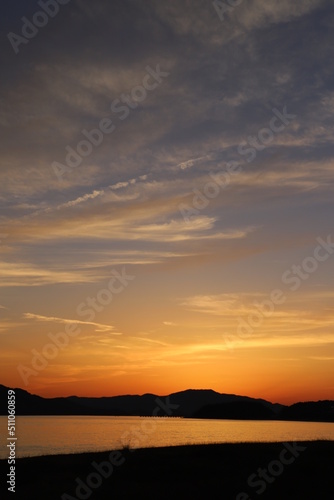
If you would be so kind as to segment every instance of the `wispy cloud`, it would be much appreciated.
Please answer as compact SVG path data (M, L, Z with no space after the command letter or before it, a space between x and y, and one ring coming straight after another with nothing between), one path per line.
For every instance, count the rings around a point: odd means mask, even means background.
M115 327L114 326L102 324L94 322L76 320L70 319L60 318L56 317L39 315L32 313L23 313L24 318L33 320L41 322L52 322L64 324L79 324L88 326L92 326L96 327L95 332L108 332L114 335L123 335L120 333L114 331Z
M135 337L136 340L141 340L139 341L147 342L153 344L155 344L163 346L167 346L168 344L164 342L149 338L139 337Z
M191 168L197 163L201 162L204 160L208 160L212 158L212 156L210 153L209 155L201 156L197 158L194 158L184 161L176 166L182 170L185 170Z
M332 358L332 256L304 281L302 291L292 295L244 342L235 345L239 350L231 366L220 361L229 357L223 335L236 333L239 317L246 318L254 312L254 302L266 301L270 288L280 286L282 273L312 255L316 238L332 233L334 170L333 154L334 130L332 119L334 104L331 65L334 56L332 7L327 0L250 0L229 8L222 23L212 1L137 2L130 10L128 2L84 1L70 3L60 22L44 28L42 33L20 46L20 54L15 56L9 41L0 54L1 67L6 68L6 77L1 80L0 141L0 266L2 299L0 332L5 343L3 373L6 379L8 364L30 350L44 328L77 323L86 342L75 342L63 353L65 378L55 364L40 382L68 390L73 381L101 380L105 370L123 387L161 381L175 377L175 386L185 379L183 367L210 384L214 380L256 385L257 376L267 388L281 385L265 376L265 362L281 354L276 370L293 376L291 359L302 360L301 378L306 372L324 388L326 370L311 371L322 362L308 356ZM97 284L105 284L114 266L126 266L128 273L138 276L130 290L115 299L115 324L122 325L123 337L113 325L68 319L68 299L76 303L96 292ZM23 16L31 17L23 2L8 2L8 15L3 18L4 33L12 32ZM86 157L84 143L106 118L116 127ZM148 67L170 74L140 101L140 93ZM81 165L67 169L60 183L52 168L55 161L65 164L69 150L73 158L82 151ZM224 174L230 161L237 161L241 170L224 185ZM276 113L291 113L296 118L281 129L285 117L275 120ZM195 209L186 223L179 204ZM61 35L54 44L55 31L61 27ZM156 80L152 75L147 82L153 86ZM272 122L278 127L271 138Z

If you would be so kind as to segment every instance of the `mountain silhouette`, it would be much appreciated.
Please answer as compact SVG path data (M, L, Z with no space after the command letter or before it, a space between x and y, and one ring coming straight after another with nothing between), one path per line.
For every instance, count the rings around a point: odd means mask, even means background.
M325 401L298 403L288 406L272 403L265 400L230 394L221 394L212 390L205 390L191 389L164 396L159 396L154 394L134 395L128 395L94 398L72 396L68 397L46 398L31 394L23 389L14 389L16 396L16 415L85 415L108 416L153 416L159 400L162 405L171 405L172 410L166 412L160 411L158 416L167 416L191 418L233 419L248 420L290 420L334 422L334 401ZM0 415L7 415L7 393L10 388L0 384Z
M211 405L207 405L203 407L194 414L194 417L199 418L224 419L234 419L257 420L271 420L277 418L277 414L269 407L265 405L260 401L234 401L234 402Z

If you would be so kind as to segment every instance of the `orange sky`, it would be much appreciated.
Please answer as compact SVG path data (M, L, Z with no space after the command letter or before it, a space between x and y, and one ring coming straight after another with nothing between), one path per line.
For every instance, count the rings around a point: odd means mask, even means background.
M258 315L259 327L244 331L237 326L243 317L243 326L254 311L253 302L261 303L268 298L261 293L229 294L175 298L165 307L149 308L146 301L133 302L141 279L136 277L115 299L115 305L107 307L92 321L75 324L75 320L26 313L16 326L20 333L3 337L7 354L1 366L1 379L3 384L23 388L31 392L48 397L65 395L98 396L152 392L162 395L190 388L211 388L217 391L264 398L273 402L292 403L301 400L330 399L333 392L334 369L330 325L333 318L330 308L331 294L306 292L291 296L285 304L277 307L268 317ZM131 303L131 314L125 313ZM34 352L30 347L34 338Z

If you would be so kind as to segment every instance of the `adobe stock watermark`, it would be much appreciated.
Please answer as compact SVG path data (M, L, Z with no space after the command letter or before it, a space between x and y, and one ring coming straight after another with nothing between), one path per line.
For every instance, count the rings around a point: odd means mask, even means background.
M229 14L238 6L242 4L244 0L226 0L226 2L225 2L218 0L214 0L212 3L221 21L225 21L225 14Z
M251 488L255 489L255 493L259 495L263 494L269 485L275 482L275 481L284 471L286 466L292 465L300 455L300 453L305 451L308 447L302 446L297 442L291 443L284 443L284 447L280 453L278 459L271 461L266 468L258 468L256 473L251 474L248 478L247 485ZM236 500L251 500L251 498L247 492L241 492L236 496Z
M11 31L6 35L15 53L18 54L20 45L24 44L24 45L28 44L30 40L37 36L39 29L44 28L48 23L50 19L55 17L59 12L60 6L68 4L71 0L40 0L36 3L43 9L38 11L33 15L31 20L24 16L20 19L23 23L21 30L21 36Z
M98 463L94 460L91 464L93 471L89 473L87 477L83 481L79 476L75 480L76 486L75 493L75 497L67 493L62 494L61 500L87 500L92 495L93 491L101 487L104 481L110 479L115 467L119 467L125 463L126 459L123 451L111 451L108 457L108 460ZM151 434L156 431L157 424L154 418L147 418L142 420L141 425L132 426L129 431L125 431L120 438L122 443L129 437L136 437L135 446L129 449L130 452L134 452L136 448L139 448L143 441ZM165 415L172 416L174 410L178 409L179 405L172 404L167 396L164 403L158 396L155 400L156 406L152 413L152 417L157 417L160 411ZM128 446L128 441L123 445Z
M65 324L64 330L55 334L48 332L48 337L51 341L44 345L40 353L35 349L31 350L32 357L29 366L18 364L17 369L26 387L29 383L29 377L36 376L48 366L49 362L57 357L60 351L65 349L69 345L71 338L77 337L81 332L79 325L84 322L77 323L73 320ZM114 295L121 293L136 276L126 274L125 268L123 268L120 274L117 270L112 270L111 274L112 276L106 287L101 289L95 297L87 297L85 301L77 305L76 312L79 317L88 316L88 324L94 320L97 312L102 312L106 306L110 304Z
M243 171L242 163L237 161L231 161L226 164L225 169L218 173L209 172L210 181L206 182L201 192L198 188L192 190L194 194L191 205L183 203L178 205L179 210L185 222L192 222L193 218L199 215L200 211L208 207L210 201L218 196L232 181L232 179ZM269 123L269 127L261 128L256 135L247 137L247 140L241 142L238 146L237 151L240 156L246 156L247 163L253 162L256 158L258 153L264 150L274 141L275 135L283 131L297 116L289 113L285 105L282 112L275 108L272 109L273 115Z
M266 318L272 317L277 307L285 303L288 297L284 290L277 288L272 290L267 298L261 302L253 302L254 310L245 318L239 317L237 331L236 335L225 335L224 340L228 347L233 348L233 344L242 342L242 341L251 337L256 329L260 327ZM332 240L332 235L328 235L326 239L319 237L316 240L318 244L313 251L313 255L305 257L299 265L294 264L282 274L281 279L282 283L287 286L290 292L295 292L301 287L302 283L309 279L311 275L317 271L320 264L328 260L334 253L334 243Z
M67 145L65 148L65 156L64 163L54 161L51 166L59 181L60 181L65 173L70 172L82 164L83 159L91 155L94 149L100 146L103 142L105 136L110 134L115 131L116 126L110 118L102 118L96 128L89 130L83 129L81 132L85 139L79 141L75 146ZM118 98L113 100L110 107L112 112L122 121L126 119L130 114L130 112L138 107L139 103L143 102L147 97L148 93L157 88L170 73L161 70L159 63L154 69L147 65L145 69L146 73L141 84L133 87L129 94L122 93Z
M62 494L61 500L85 500L89 498L94 490L98 489L103 483L103 481L109 479L113 472L115 467L118 467L124 464L126 460L121 451L111 451L107 460L98 463L94 461L90 464L93 470L83 481L79 476L75 480L76 484L75 497L67 493Z

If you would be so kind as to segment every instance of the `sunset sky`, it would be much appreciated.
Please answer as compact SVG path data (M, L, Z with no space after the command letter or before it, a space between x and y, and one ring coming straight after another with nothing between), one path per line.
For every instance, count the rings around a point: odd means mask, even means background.
M1 282L0 297L0 383L47 397L72 395L91 396L154 393L162 395L193 387L262 398L281 403L334 398L334 229L333 224L334 140L334 4L325 0L246 0L223 11L223 3L200 0L112 0L73 0L55 7L53 15L43 14L37 0L7 2L1 20L0 198L1 206L0 233ZM26 28L34 18L42 26Z

